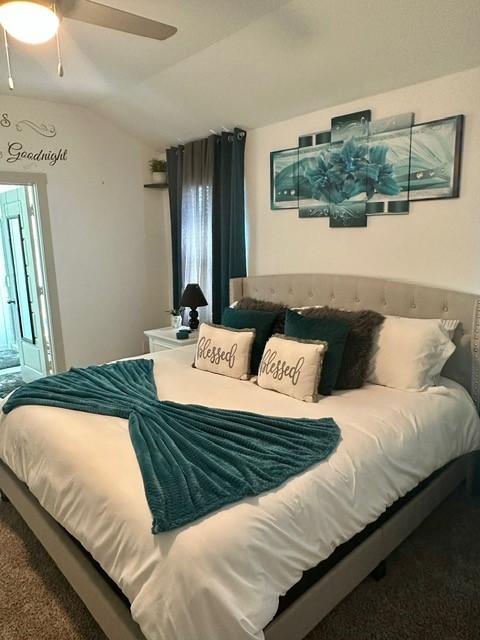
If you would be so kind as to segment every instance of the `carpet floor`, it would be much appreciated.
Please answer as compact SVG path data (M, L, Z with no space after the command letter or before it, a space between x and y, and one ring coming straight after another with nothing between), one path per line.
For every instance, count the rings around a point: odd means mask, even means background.
M480 634L480 499L467 496L460 488L439 508L389 557L386 577L377 583L370 577L360 585L308 636L308 640L478 640ZM104 636L81 602L10 504L0 502L0 640L106 640Z
M0 349L0 370L15 367L20 365L20 361L18 351L13 349Z
M6 373L2 373L0 370L0 398L4 398L9 393L20 386L25 384L23 380L20 372Z

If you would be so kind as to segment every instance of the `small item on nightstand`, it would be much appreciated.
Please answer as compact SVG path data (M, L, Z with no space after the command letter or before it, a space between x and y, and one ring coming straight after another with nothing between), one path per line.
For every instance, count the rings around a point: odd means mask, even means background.
M177 339L180 340L184 340L189 338L191 332L190 330L186 328L181 328L176 334Z
M170 315L170 323L172 328L177 329L181 328L182 324L182 316L184 309L182 306L177 308L172 308L167 311Z
M197 308L200 307L207 306L208 303L200 287L197 283L191 283L186 286L181 298L180 304L184 307L191 307L190 314L189 326L191 330L196 330L199 325Z

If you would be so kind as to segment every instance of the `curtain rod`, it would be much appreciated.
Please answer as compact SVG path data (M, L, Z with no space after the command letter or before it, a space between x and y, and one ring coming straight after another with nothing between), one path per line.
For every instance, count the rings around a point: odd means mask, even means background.
M223 133L229 133L233 135L235 131L222 127L222 131L218 132L212 129L208 129L210 134L219 136ZM192 142L204 139L197 137L192 139L186 140L177 137L176 139L179 145L183 146ZM242 130L237 133L237 138L239 139L243 138L246 132L242 127L236 125L233 129L237 128Z

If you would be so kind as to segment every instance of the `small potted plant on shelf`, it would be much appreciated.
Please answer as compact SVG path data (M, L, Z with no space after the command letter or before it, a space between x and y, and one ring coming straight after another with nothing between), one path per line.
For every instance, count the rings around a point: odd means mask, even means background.
M167 164L165 160L157 159L154 158L149 162L152 173L152 181L155 183L161 183L165 184L167 181Z
M170 315L170 317L171 327L177 329L181 327L182 323L182 314L184 310L183 306L178 308L174 308L167 310Z

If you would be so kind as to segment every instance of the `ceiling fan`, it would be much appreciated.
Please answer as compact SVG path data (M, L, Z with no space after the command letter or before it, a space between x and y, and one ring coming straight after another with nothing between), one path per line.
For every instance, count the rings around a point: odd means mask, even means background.
M63 77L63 67L61 59L58 31L62 18L72 19L136 35L159 40L164 40L174 35L177 31L176 27L121 10L90 0L0 0L0 22L4 31L4 39L9 77L9 88L14 89L10 65L8 41L8 34L16 39L29 44L41 44L55 37L57 41L57 47L59 59L58 73Z

